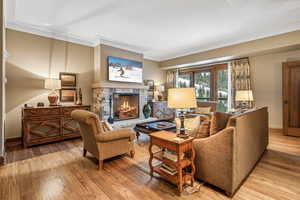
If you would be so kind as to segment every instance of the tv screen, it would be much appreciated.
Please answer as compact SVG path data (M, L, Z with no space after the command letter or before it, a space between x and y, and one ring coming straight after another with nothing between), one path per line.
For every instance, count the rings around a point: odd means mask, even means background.
M142 62L134 61L126 59L110 56L108 58L108 77L109 81L129 82L136 83L142 83L143 79L143 64Z

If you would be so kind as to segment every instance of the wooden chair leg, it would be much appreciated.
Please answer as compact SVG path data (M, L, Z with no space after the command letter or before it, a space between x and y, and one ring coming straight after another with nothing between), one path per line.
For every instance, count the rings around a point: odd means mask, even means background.
M83 149L83 155L85 158L87 151L86 149Z
M100 170L104 168L104 165L103 160L99 160L98 166L98 170Z
M134 158L135 152L136 151L132 150L130 152L130 157L133 158Z

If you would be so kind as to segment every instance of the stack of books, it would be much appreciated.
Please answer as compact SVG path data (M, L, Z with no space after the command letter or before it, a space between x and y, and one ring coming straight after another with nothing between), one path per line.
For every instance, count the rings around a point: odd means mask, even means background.
M167 150L163 152L163 157L165 158L173 161L176 162L178 161L177 154L173 153L175 152L169 151L167 151ZM183 159L184 158L184 154L182 154L180 159Z
M162 164L160 168L160 170L161 170L167 173L168 174L173 175L177 174L177 169L170 166L166 164Z

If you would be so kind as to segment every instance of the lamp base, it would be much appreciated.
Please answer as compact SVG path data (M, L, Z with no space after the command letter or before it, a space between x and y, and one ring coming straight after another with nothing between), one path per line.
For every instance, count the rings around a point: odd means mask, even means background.
M178 133L180 134L175 135L180 138L186 139L190 136L189 135L184 133L185 134L182 133Z
M49 94L48 98L49 102L49 106L57 106L58 98L58 96L51 96L53 95L50 96Z
M185 119L184 113L182 110L179 115L180 121L181 122L180 125L181 123L180 128L180 132L181 133L177 134L177 137L181 138L185 138L185 139L189 137L189 136L186 132L184 125L184 117Z

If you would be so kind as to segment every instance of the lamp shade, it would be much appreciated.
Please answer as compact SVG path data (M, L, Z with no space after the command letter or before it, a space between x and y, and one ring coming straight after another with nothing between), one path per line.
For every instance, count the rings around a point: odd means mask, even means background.
M236 91L236 101L253 101L253 95L252 90L240 90Z
M173 89L168 89L168 107L171 108L179 109L192 108L196 108L197 106L196 98L195 93L195 88L171 88Z
M61 80L57 79L48 78L50 79L46 79L44 84L44 88L47 89L55 90L60 89L61 89Z

